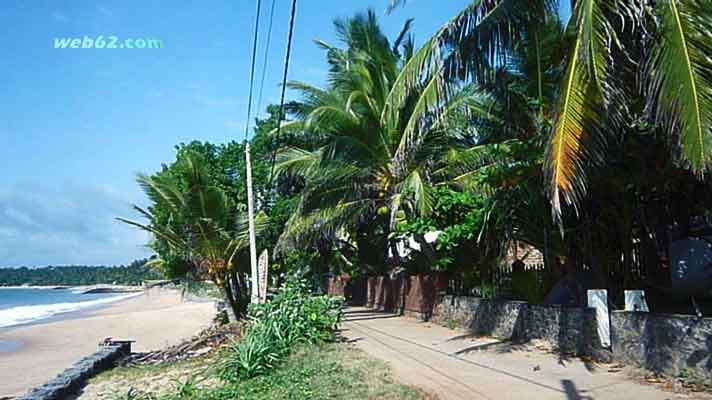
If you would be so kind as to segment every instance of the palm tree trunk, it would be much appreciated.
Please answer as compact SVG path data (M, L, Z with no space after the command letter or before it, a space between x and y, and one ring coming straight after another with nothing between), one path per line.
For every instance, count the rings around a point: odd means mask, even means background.
M236 322L242 317L243 313L242 307L240 305L239 295L241 291L235 274L232 272L227 274L223 289L225 297L228 307L227 306L229 320L232 322Z

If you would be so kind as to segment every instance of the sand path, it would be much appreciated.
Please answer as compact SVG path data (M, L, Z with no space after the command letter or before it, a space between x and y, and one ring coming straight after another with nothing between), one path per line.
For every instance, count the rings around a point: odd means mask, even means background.
M362 308L352 308L347 311L343 334L368 354L386 361L393 367L397 378L404 383L418 387L437 395L440 400L510 399L545 400L551 399L574 400L620 400L637 399L656 400L679 399L711 399L705 395L687 396L665 392L654 386L640 384L631 380L624 372L612 373L605 364L588 365L576 358L563 360L554 355L536 351L521 350L508 343L489 338L474 337L465 332L455 331L433 324Z

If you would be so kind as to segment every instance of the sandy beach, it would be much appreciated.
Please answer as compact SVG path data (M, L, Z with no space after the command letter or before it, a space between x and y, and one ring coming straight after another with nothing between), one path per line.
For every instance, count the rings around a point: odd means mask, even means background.
M18 396L50 379L79 359L96 351L99 342L108 337L137 340L132 349L139 352L158 349L175 344L193 335L210 324L215 314L213 302L183 302L178 291L167 289L151 289L144 294L112 305L79 318L48 323L0 330L0 341L23 344L16 350L8 353L0 353L0 398L7 396Z

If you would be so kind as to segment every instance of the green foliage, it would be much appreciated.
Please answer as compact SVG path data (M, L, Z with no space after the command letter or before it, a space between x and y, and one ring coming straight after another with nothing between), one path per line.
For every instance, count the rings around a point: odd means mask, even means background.
M231 246L224 240L213 240L226 233L234 239L241 239L234 235L241 222L239 217L246 213L247 193L245 170L245 144L232 141L222 144L194 141L176 145L176 159L156 173L142 178L142 185L154 192L150 197L154 201L150 208L144 211L150 214L153 227L163 227L163 233L171 232L177 235L155 234L150 246L159 256L160 261L155 263L171 278L205 279L206 275L202 267L197 267L196 263L205 264L206 249L210 251L212 259L230 260L228 252L218 257L215 248L209 249L207 245L196 249L194 244L207 244L221 242L219 248L236 250L233 260L235 273L244 274L249 273L247 252L240 246ZM276 177L271 183L270 176L274 149L280 145L292 143L293 139L289 134L282 135L279 141L269 134L277 125L279 107L271 104L267 109L267 118L255 120L255 132L250 141L252 160L253 185L256 206L269 217L260 224L261 233L258 239L258 247L269 249L271 253L284 227L297 205L298 199L291 194L300 188L299 181ZM221 200L206 207L212 215L203 215L203 210L188 208L176 203L173 194L169 197L160 195L178 193L185 199L209 194L206 199ZM211 233L211 240L189 241L190 246L177 246L172 236L204 237L203 232ZM195 164L199 167L200 181L195 180L195 170L189 166ZM221 273L214 277L216 281L223 281L227 278Z
M194 278L211 280L222 289L235 316L239 316L243 313L247 291L244 279L240 279L238 261L249 245L247 215L238 209L220 183L211 173L211 166L200 153L187 152L170 173L151 176L139 174L138 182L152 203L148 210L134 205L134 209L148 222L137 222L121 218L117 220L149 232L155 237L151 245L156 251L165 255L167 260L160 259L156 262L165 268L177 265L189 267L187 273ZM257 235L264 229L266 217L262 212L255 216L255 228Z
M378 398L386 398L395 400L422 399L422 395L412 388L395 383L390 376L384 364L369 360L355 351L338 344L310 346L298 346L294 353L278 368L265 375L233 383L217 389L202 392L194 399L209 400L225 400L229 399L254 400L288 399L301 400L328 400L333 399L356 400Z
M214 382L211 368L200 372L192 371L184 364L170 365L167 370L155 371L132 381L127 391L126 380L113 380L120 389L112 398L118 400L260 400L284 399L305 400L329 400L334 399L351 400L374 399L407 400L417 400L425 398L418 390L395 382L386 364L368 357L362 352L342 343L328 343L313 345L298 345L290 355L276 368L263 375L220 385ZM155 388L155 380L165 379L167 375L184 377L179 380L173 380L173 385L162 388L157 392L146 387ZM206 363L213 363L214 359L206 359ZM127 371L138 367L122 369Z
M302 279L288 279L278 292L269 302L262 304L251 304L249 314L250 322L245 335L225 354L220 370L220 377L227 381L235 381L241 379L247 379L263 374L272 369L287 356L297 343L319 343L333 340L338 325L342 318L343 300L325 296L312 296L307 282Z
M513 271L512 276L512 289L514 296L520 300L524 300L532 304L541 304L543 301L546 295L544 288L538 281L536 272L529 270L519 270L517 271Z
M301 93L302 100L293 105L297 119L284 128L290 132L298 132L310 140L301 145L285 147L280 153L279 171L285 176L302 178L304 182L297 211L288 222L280 244L288 251L300 247L300 243L314 243L325 238L337 242L347 236L357 253L360 267L380 274L388 270L387 255L389 237L398 215L425 216L432 212L435 185L448 178L436 173L447 161L447 154L451 149L467 147L467 140L474 134L464 121L489 119L489 97L478 96L473 87L441 82L433 76L426 76L407 90L394 93L396 83L401 79L401 71L412 55L413 43L407 22L397 40L390 41L381 28L373 10L343 20L338 18L334 23L341 47L318 41L319 46L325 49L329 67L329 86L322 89L306 83L294 82L290 86ZM397 104L387 102L392 96L403 100Z
M440 250L451 250L466 243L474 243L483 227L486 204L485 198L472 192L457 191L446 187L439 187L434 194L435 202L432 213L426 217L412 219L398 225L397 232L401 234L424 234L430 231L438 230L443 232L438 238L436 248Z
M126 266L116 266L112 267L100 266L53 266L41 268L0 268L0 286L19 286L23 285L42 286L62 285L75 286L105 284L138 285L147 280L167 279L159 270L146 266L148 259L137 260Z
M441 269L457 269L461 270L490 262L498 255L497 251L487 252L487 244L482 242L487 238L484 234L487 228L486 224L495 220L492 214L496 214L498 210L492 210L492 201L483 195L470 191L460 191L444 187L438 187L434 194L434 202L433 211L429 216L403 220L398 226L395 234L399 237L419 236L431 231L442 231L434 247L434 259L420 260L418 256L406 265L416 270L424 269L418 264L424 263L426 268L430 268L434 265Z

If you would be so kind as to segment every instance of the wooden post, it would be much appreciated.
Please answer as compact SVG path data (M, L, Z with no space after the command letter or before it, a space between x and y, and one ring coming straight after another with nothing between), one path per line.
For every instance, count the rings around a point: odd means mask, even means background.
M251 159L250 152L250 145L247 141L245 146L246 166L247 190L248 211L249 233L250 258L251 268L251 302L256 304L259 300L259 282L257 268L257 259L256 240L254 214L253 194L252 183Z
M267 248L261 254L258 261L258 272L259 282L258 284L260 289L259 298L259 303L265 303L266 301L268 281L269 257Z

